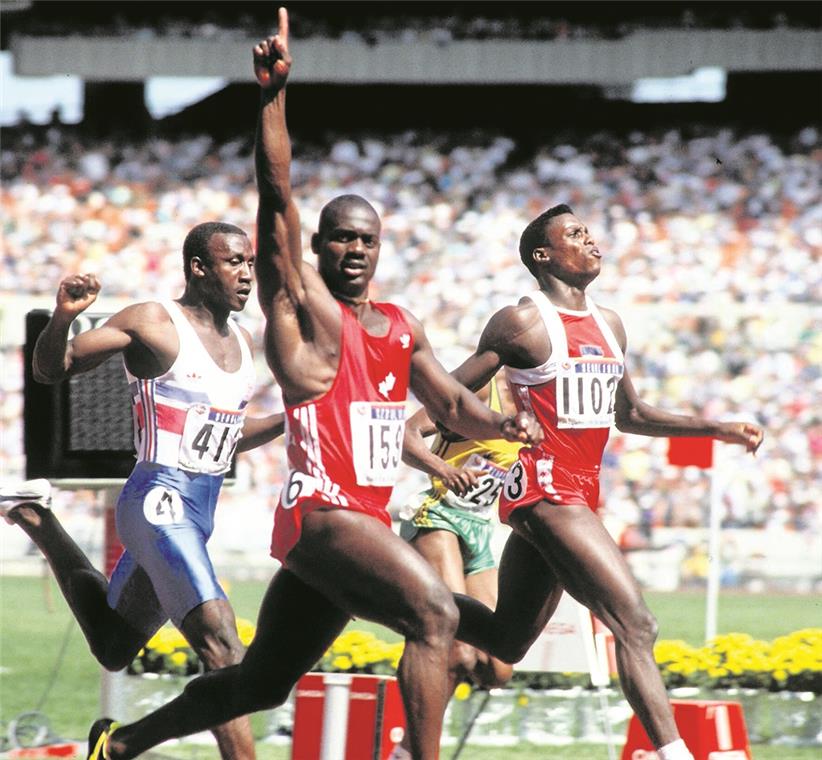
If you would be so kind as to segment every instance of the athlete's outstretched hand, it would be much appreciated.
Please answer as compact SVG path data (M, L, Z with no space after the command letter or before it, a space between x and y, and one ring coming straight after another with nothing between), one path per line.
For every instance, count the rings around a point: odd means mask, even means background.
M522 411L514 415L506 418L501 427L502 437L509 441L515 442L519 442L532 445L537 445L543 440L544 434L541 426L532 413Z
M446 488L459 496L463 496L478 484L480 475L483 474L481 470L472 468L454 467L447 463L443 462L443 469L438 475Z
M284 87L290 71L292 60L288 48L288 38L289 30L288 15L285 7L280 7L278 13L279 28L276 35L270 36L256 45L253 49L253 57L255 77L262 88L279 90Z
M724 422L720 424L719 433L714 437L726 443L744 445L747 451L755 453L761 444L764 436L764 431L758 426L754 424L745 422Z
M87 309L96 299L102 286L94 274L86 274L84 275L72 275L65 278L60 282L57 294L55 311L72 318L72 319Z

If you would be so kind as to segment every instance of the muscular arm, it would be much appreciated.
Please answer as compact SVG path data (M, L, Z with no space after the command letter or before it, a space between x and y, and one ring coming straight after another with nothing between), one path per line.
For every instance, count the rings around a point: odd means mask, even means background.
M125 351L133 345L133 337L129 327L140 307L135 306L129 307L110 318L104 326L78 334L73 340L69 340L70 327L75 318L95 301L101 285L94 275L72 275L61 281L57 295L56 305L51 318L37 340L34 351L32 365L34 379L41 383L50 384L57 383L71 376L93 369L111 356Z
M543 361L534 355L539 349L534 337L534 328L537 323L538 313L532 303L506 307L493 315L484 329L475 352L451 373L457 382L459 388L475 391L488 384L503 365L522 367L536 366ZM466 436L459 427L452 426L447 420L464 413L458 408L441 418L432 413L431 417L445 427ZM502 438L498 431L493 435L467 435L473 438ZM472 402L479 403L471 392ZM491 412L485 405L481 405L486 412ZM544 349L545 337L541 335ZM462 404L460 395L456 402Z
M484 404L464 385L444 370L433 354L422 327L416 319L407 314L415 332L415 346L411 369L411 387L433 420L467 438L482 439L504 438L508 440L535 443L541 440L542 433L534 418L522 413L514 417L506 417L492 410ZM478 364L473 376L478 377L483 374L482 368L493 363L487 358L484 363ZM497 369L497 365L474 387L479 387L488 382ZM470 357L463 367L475 357Z
M468 388L475 391L487 384L503 366L526 368L540 365L550 353L550 342L542 326L538 311L530 300L525 300L516 306L508 306L495 313L489 320L480 337L477 348L452 374L457 380Z
M446 487L459 495L464 494L477 483L477 477L473 470L454 467L432 452L425 443L424 437L433 434L436 430L424 408L417 411L406 423L402 456L404 463L427 474L440 479Z
M299 214L292 197L290 181L291 147L285 116L285 87L292 60L288 50L288 18L284 9L280 9L278 34L259 43L254 49L254 70L261 88L255 147L255 164L259 201L257 220L258 253L257 262L258 296L263 311L268 317L275 297L285 295L295 307L304 301L305 291L302 276L302 252Z
M649 405L640 399L633 385L629 372L626 368L617 389L615 401L615 422L617 429L623 432L655 437L693 437L708 436L730 443L742 445L749 451L755 452L763 440L763 431L757 426L750 423L738 422L722 422L694 416L674 414ZM618 316L613 312L602 310L624 351L627 341L624 328Z
M640 400L635 390L627 370L618 386L615 403L616 426L621 432L656 437L691 437L708 436L730 443L743 445L747 451L755 452L763 440L763 431L754 424L742 422L722 422L694 416L673 414L654 407Z
M433 434L436 430L424 408L417 411L406 423L404 437L402 458L405 463L430 475L440 476L439 466L445 463L440 458L433 454L425 443L424 438Z
M269 442L283 434L285 426L285 414L281 412L259 418L253 418L247 417L244 422L242 434L236 450L241 452L252 449Z

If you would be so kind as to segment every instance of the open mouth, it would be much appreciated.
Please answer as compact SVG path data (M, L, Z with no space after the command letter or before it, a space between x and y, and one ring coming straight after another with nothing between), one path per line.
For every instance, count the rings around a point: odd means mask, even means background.
M367 270L367 265L365 261L353 260L344 260L342 263L341 269L344 274L349 277L355 277L359 276Z

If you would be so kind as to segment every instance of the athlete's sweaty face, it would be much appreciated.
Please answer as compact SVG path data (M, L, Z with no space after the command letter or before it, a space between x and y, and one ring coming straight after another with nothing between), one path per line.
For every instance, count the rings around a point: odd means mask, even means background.
M208 243L210 262L204 262L204 276L203 288L207 295L215 304L227 306L231 311L241 311L245 306L252 288L255 254L249 239L244 235L225 233L214 233Z
M359 296L365 293L375 272L380 250L380 221L374 210L365 205L349 204L334 211L312 240L312 247L318 256L318 267L320 274L332 293L339 293L351 297Z
M545 230L548 245L543 249L543 255L549 259L551 269L560 270L571 276L579 276L592 279L600 273L601 254L587 227L575 214L561 214L549 220Z

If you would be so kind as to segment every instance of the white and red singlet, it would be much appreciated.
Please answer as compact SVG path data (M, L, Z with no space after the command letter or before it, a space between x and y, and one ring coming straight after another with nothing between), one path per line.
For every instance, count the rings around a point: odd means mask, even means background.
M603 452L613 423L616 390L624 369L624 356L615 336L595 304L588 299L584 312L558 309L541 290L528 295L539 310L552 346L551 354L541 366L529 369L505 368L517 408L533 412L546 434L538 447L525 447L520 450L519 461L510 468L500 498L500 517L506 523L512 511L544 500L558 504L585 504L596 511L599 494L599 474Z

